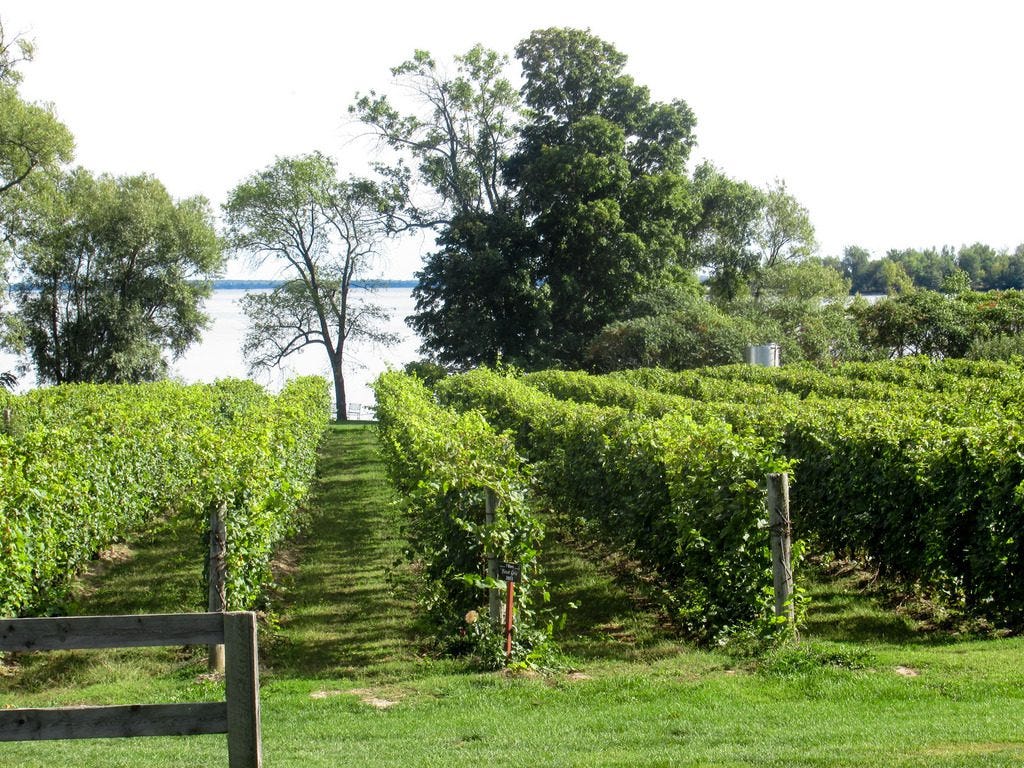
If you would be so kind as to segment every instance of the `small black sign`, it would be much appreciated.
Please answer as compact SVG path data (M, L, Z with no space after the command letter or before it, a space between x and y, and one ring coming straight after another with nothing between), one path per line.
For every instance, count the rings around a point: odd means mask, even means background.
M497 570L497 579L509 582L517 582L521 581L521 566L519 563L505 562L499 562Z

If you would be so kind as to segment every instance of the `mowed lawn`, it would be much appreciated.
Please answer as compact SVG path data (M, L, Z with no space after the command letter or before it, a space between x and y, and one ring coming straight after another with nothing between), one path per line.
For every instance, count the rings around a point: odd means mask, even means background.
M561 640L568 659L556 672L507 674L474 671L462 663L431 658L417 623L415 585L402 561L401 523L377 458L374 432L366 426L342 426L328 432L306 533L280 557L279 582L261 638L263 747L267 767L391 766L1016 766L1024 762L1024 643L1019 639L965 639L921 630L910 620L883 609L851 579L818 583L801 645L758 660L687 647L669 634L627 581L613 576L606 563L585 561L570 544L552 537L547 556L556 605L574 604ZM220 682L206 679L203 649L170 649L39 654L17 657L0 676L0 707L208 700L222 696ZM201 609L202 564L181 559L180 537L193 534L169 526L128 547L82 583L66 609L80 614ZM1 768L76 766L227 766L224 736L197 737L0 744Z

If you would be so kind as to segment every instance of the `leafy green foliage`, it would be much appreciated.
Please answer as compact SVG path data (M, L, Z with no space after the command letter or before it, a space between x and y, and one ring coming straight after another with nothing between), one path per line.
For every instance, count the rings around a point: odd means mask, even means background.
M864 347L875 350L888 357L921 354L935 358L984 357L977 350L983 350L990 339L1015 335L1024 330L1024 292L1014 290L985 292L960 291L949 295L927 290L912 290L871 304L854 302L849 309Z
M184 386L170 383L139 385L72 385L36 390L20 397L8 396L4 405L12 410L11 426L0 432L0 477L5 492L0 496L0 615L45 611L60 595L78 569L100 549L169 513L186 516L196 528L196 560L205 557L203 538L211 506L224 506L228 545L228 603L231 608L252 607L266 582L271 549L295 524L295 509L306 493L314 470L315 452L330 404L323 380L314 378L291 381L277 398L250 382L226 380L213 385Z
M415 162L421 180L432 193L427 199L406 198L403 214L406 226L439 227L438 249L427 255L414 292L416 311L409 321L437 361L456 368L481 363L493 364L500 358L524 363L537 353L537 336L546 323L544 292L537 289L534 260L535 240L504 178L503 167L516 137L521 115L520 97L504 74L508 59L478 45L454 59L452 73L445 72L427 52L418 50L412 58L392 70L395 82L412 98L410 113L401 113L387 96L372 92L362 96L349 108L382 143L399 152L399 163L382 171L405 188L410 172L405 161Z
M71 160L74 140L67 128L56 119L52 106L35 104L24 101L16 89L23 78L18 66L35 58L35 44L20 34L8 35L0 19L0 234L6 239L12 220L3 220L15 210L6 206L15 201L24 202L16 193L31 185L35 180L55 171L62 163Z
M82 168L62 178L51 206L34 216L19 249L26 278L17 291L18 316L25 328L25 340L40 382L54 383L93 382L126 383L154 380L166 375L165 351L175 358L197 339L207 320L199 306L210 290L206 280L222 267L223 257L207 201L200 197L175 202L160 182L149 176L95 178Z
M700 215L691 235L688 247L694 263L705 265L711 269L709 284L713 295L731 301L742 293L749 277L755 274L760 264L760 255L755 246L759 217L764 207L764 194L751 184L729 178L710 163L704 162L695 170L693 182L696 197L699 202Z
M631 414L621 408L562 402L532 386L533 377L521 381L480 369L438 382L438 396L470 414L480 409L496 428L511 431L520 452L533 468L537 490L546 505L578 535L606 541L657 574L664 593L666 609L691 636L710 641L733 627L750 624L769 614L771 577L763 483L766 474L788 465L772 457L765 443L753 435L737 433L719 417L700 424L678 409L659 419Z
M747 345L767 342L778 337L770 328L742 317L730 315L705 300L699 298L671 312L612 323L604 328L587 346L586 363L595 370L603 372L634 368L659 366L677 370L742 362Z
M517 599L514 661L528 661L543 650L549 639L550 629L538 624L537 605L545 599L545 585L539 569L538 558L544 531L534 512L530 495L530 474L509 438L496 432L478 412L459 413L438 406L419 379L392 371L381 376L374 384L382 449L390 478L404 497L410 556L422 570L424 585L423 606L434 624L440 645L450 652L474 652L483 662L503 661L503 636L486 625L488 590L501 584L487 577L487 556L522 565L523 581L515 586ZM497 497L494 524L487 525L485 516L487 490Z
M509 198L501 176L501 167L515 138L520 109L520 98L503 72L508 58L477 44L463 55L454 57L454 73L446 73L427 51L417 50L412 58L392 69L392 76L404 92L403 102L411 95L413 112L402 115L387 96L373 91L358 97L349 109L381 143L410 156L417 163L421 179L440 199L427 207L407 199L409 220L423 227L461 215L509 213ZM391 177L406 180L406 169L400 160L398 167L386 169Z
M695 140L693 112L680 100L664 103L652 101L649 91L623 72L627 58L610 44L585 31L562 27L535 31L515 48L524 73L523 98L532 119L522 130L522 140L507 165L507 173L537 240L537 279L549 292L551 305L548 347L552 359L578 365L585 345L603 326L626 317L633 303L662 278L665 271L683 264L688 227L696 220L685 164Z
M424 342L424 351L455 370L505 360L535 368L552 359L579 364L586 342L606 324L631 316L633 304L685 265L688 229L696 220L685 164L695 142L693 113L683 101L654 102L648 90L623 72L627 57L589 32L564 27L535 31L515 49L525 81L518 95L502 72L507 60L478 46L454 60L453 74L444 74L430 54L420 51L391 73L413 96L414 111L402 114L387 97L371 92L350 108L379 139L401 155L385 173L408 191L411 160L432 198L406 201L406 224L439 229L438 250L428 256L414 293L418 304L411 321Z
M814 230L808 211L786 191L785 181L777 180L764 191L765 203L755 237L761 256L761 267L769 269L784 263L796 263L812 255L817 247Z
M33 173L42 175L57 168L60 163L72 159L73 138L67 128L57 120L52 107L34 104L24 101L13 86L0 81L0 201L8 202L8 194L24 186Z
M1024 374L1019 364L916 358L891 362L846 364L823 371L805 365L777 369L731 366L678 373L651 370L620 373L612 377L587 377L582 374L534 374L531 380L566 398L616 403L652 415L683 413L707 425L724 418L737 430L762 440L774 455L794 461L799 471L791 500L795 530L821 550L866 558L891 576L918 583L944 597L949 604L1014 627L1024 626L1024 596L1018 586L1024 563L1024 461L1024 436L1020 428ZM642 388L660 390L660 398Z
M53 182L62 164L72 159L74 141L71 133L56 117L52 106L24 101L17 90L23 76L18 68L21 63L33 60L35 46L31 41L20 35L9 36L0 19L0 289L7 289L8 262L21 238L25 236L26 220L45 207ZM19 352L23 349L18 337L19 328L15 319L5 311L0 311L0 345ZM12 372L0 371L0 388L12 388L18 381Z
M540 339L548 332L549 293L536 285L533 252L536 246L535 238L520 216L493 214L457 214L438 238L439 251L428 255L413 292L416 299L416 313L409 318L409 323L424 341L424 345L439 362L457 369L479 364L494 365L503 360L521 365L534 364L539 357Z
M902 272L916 288L956 294L964 290L995 291L1024 289L1024 245L1019 245L1013 251L996 249L983 243L975 243L955 249L950 247L919 249L891 249L881 258L872 260L870 252L855 245L846 249L840 267L845 277L851 280L853 293L887 293L885 271L893 266L900 266ZM950 277L956 278L954 283L946 283Z

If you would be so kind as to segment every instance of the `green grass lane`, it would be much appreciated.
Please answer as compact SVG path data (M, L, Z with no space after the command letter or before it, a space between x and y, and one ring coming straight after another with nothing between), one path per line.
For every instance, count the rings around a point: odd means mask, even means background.
M379 462L375 432L367 425L335 426L327 433L318 472L319 479L312 505L312 518L299 542L286 555L276 609L280 611L280 628L265 657L271 677L312 678L387 674L390 669L405 669L416 663L418 646L415 631L416 603L396 566L402 559L401 520Z

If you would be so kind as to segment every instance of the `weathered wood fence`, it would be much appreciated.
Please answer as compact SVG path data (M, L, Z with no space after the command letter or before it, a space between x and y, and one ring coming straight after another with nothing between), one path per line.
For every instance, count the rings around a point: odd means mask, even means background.
M226 701L194 703L0 710L0 742L11 741L209 734L227 733L229 768L262 768L258 667L255 614L249 612L9 619L0 619L0 651L31 651L189 645L225 645Z

